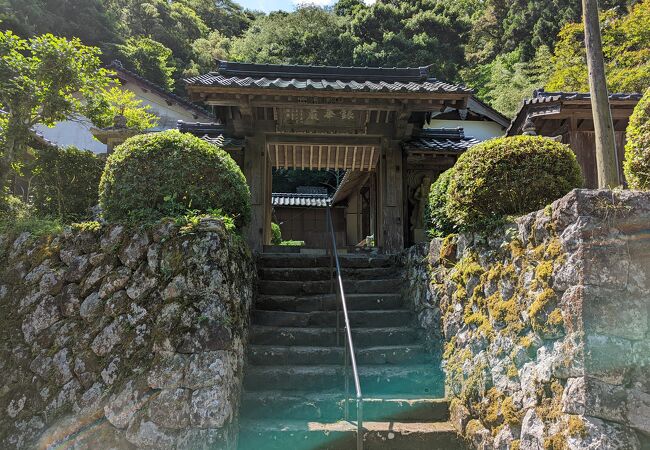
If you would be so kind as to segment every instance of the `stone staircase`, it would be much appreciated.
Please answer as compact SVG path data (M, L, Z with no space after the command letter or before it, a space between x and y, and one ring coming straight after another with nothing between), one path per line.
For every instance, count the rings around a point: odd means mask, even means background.
M253 314L241 412L239 450L263 450L356 449L356 423L344 422L344 351L336 340L336 297L330 294L329 257L296 254L262 254L259 263L259 285ZM421 344L412 313L405 305L400 292L400 274L388 257L346 256L341 259L344 283L359 368L360 382L365 400L363 414L365 449L409 449L448 450L464 448L448 419L448 404L444 399L443 377L437 361L433 361ZM356 402L350 401L350 421L356 420ZM354 383L350 378L350 394L354 397ZM342 331L340 343L345 343Z

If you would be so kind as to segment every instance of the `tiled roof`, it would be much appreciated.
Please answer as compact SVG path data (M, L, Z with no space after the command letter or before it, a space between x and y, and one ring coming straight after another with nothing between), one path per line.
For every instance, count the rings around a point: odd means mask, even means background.
M215 123L203 123L199 122L191 123L180 120L177 123L177 129L182 132L186 133L190 133L207 141L219 147L226 148L239 148L243 147L245 143L244 139L225 135L225 126Z
M474 145L478 144L480 141L472 137L465 137L463 128L438 128L436 129L423 129L410 140L404 143L404 148L411 150L423 150L452 153L462 153Z
M562 102L569 101L576 101L589 102L591 99L590 93L568 92L547 92L543 89L538 89L533 92L532 98L524 100L519 110L511 122L510 125L506 131L506 135L510 135L517 134L519 128L525 121L529 113L529 106L534 108L537 104L539 108L550 107L561 107ZM638 93L610 93L609 98L612 103L629 101L636 102L640 101L642 94Z
M174 93L169 91L161 86L143 77L136 73L125 68L120 61L115 60L106 68L113 70L119 74L121 73L135 79L160 95L167 98L172 101L198 114L208 117L214 117L212 113L205 109Z
M539 89L533 92L533 98L524 100L524 105L528 105L561 101L590 101L591 98L590 93L568 92L547 92L543 89ZM613 93L609 95L609 99L613 101L624 101L626 100L639 101L643 95L639 93Z
M275 207L328 207L329 197L327 194L307 194L285 193L272 193L272 205Z
M438 80L429 75L429 67L413 68L378 68L276 65L237 63L220 61L217 70L204 75L185 79L187 85L247 88L309 90L324 91L350 91L436 93L472 93L471 89L461 85L455 85Z

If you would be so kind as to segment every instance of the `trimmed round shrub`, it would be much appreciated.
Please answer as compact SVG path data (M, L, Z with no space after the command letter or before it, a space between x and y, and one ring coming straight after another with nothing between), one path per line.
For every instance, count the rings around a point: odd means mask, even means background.
M272 224L271 222L271 232L272 236L271 241L272 245L280 245L282 242L282 238L281 229L279 225L279 224L273 222Z
M548 138L533 136L517 136L489 140L475 146L459 157L448 185L446 213L461 230L479 230L500 223L505 216L525 214L539 209L583 184L583 178L574 153L568 146Z
M438 178L431 186L429 196L428 210L425 216L427 221L426 226L429 231L430 236L435 237L447 236L455 231L455 225L448 215L446 210L447 198L447 193L450 180L453 175L454 169L452 168L441 174Z
M219 212L234 218L236 226L240 227L249 223L251 211L249 189L244 176L235 161L224 151L192 135L171 130L165 132L140 135L128 139L109 156L100 183L100 203L107 221L140 221L155 220L162 217L183 215L189 211L201 213L213 213Z
M627 136L626 140L624 170L629 187L633 189L646 190L650 190L650 90L649 88L635 108L630 120L627 130Z

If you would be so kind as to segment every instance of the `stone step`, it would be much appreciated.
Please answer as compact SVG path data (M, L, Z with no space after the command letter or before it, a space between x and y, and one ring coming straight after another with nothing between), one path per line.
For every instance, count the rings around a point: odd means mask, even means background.
M332 327L323 328L309 327L280 327L252 325L250 335L250 343L254 345L330 347L337 346L336 329ZM410 327L385 327L383 328L353 328L352 333L354 346L358 349L365 347L372 347L390 345L406 345L416 343L418 336L417 331Z
M343 392L309 392L261 391L243 393L242 417L263 419L280 417L284 419L307 420L319 420L336 421L344 418L345 401ZM435 422L449 420L449 404L447 400L426 398L410 398L398 395L394 398L385 398L379 397L363 399L363 421ZM350 420L356 420L356 401L350 397L349 406Z
M364 396L395 394L404 394L427 397L442 397L444 393L444 381L441 370L432 365L394 366L385 365L377 366L359 366L359 376ZM337 389L342 389L344 385L344 367L334 366L320 365L322 366L249 366L245 372L244 381L245 391L250 392L262 390L303 391L317 391Z
M324 311L335 311L340 302L335 295L328 294L326 295L300 296L292 295L258 295L255 301L255 308L259 310L272 310L301 312ZM404 303L402 298L399 293L383 294L346 294L346 300L349 310L392 310L402 308Z
M258 366L299 365L344 365L344 347L310 347L288 346L268 346L250 345L247 354L249 364ZM405 345L401 346L392 346L361 348L356 350L357 364L369 364L376 365L385 364L400 365L433 363L433 359L421 345Z
M239 450L312 450L316 449L323 450L356 449L356 424L342 421L333 423L321 423L301 421L256 420L241 420L240 429ZM439 450L458 450L467 448L452 426L449 422L418 423L382 422L363 422L364 448L370 450L378 449Z
M332 272L329 267L325 268L266 268L262 267L258 271L259 278L263 280L288 281L330 281ZM382 279L391 278L397 276L397 269L393 267L373 267L369 268L342 268L342 276L344 280Z
M325 256L298 254L280 254L264 253L259 256L258 263L258 267L269 268L330 268L330 256ZM369 268L390 267L394 265L394 258L388 256L346 255L340 255L339 259L342 268Z
M281 327L336 327L337 319L337 311L292 312L282 311L254 310L252 314L252 324ZM392 327L407 326L413 322L413 315L409 310L403 309L396 310L380 310L358 311L349 311L349 318L352 327ZM339 323L342 325L344 321L343 313L339 311Z
M327 294L331 292L331 283L328 281L288 281L260 280L258 284L258 290L259 294L276 295L306 295ZM343 284L346 296L353 294L371 294L398 293L400 289L401 279L375 279L373 280L344 280Z

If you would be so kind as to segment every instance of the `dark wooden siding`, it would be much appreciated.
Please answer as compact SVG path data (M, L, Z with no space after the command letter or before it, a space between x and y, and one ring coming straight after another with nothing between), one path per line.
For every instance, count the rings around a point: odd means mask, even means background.
M325 248L329 242L329 236L327 233L326 210L323 208L302 208L296 207L290 208L274 207L274 221L280 225L283 240L288 240L305 241L306 247L311 248ZM332 217L336 234L337 243L339 247L344 247L348 245L346 241L346 228L344 214L344 210L340 208L334 208L332 211Z

